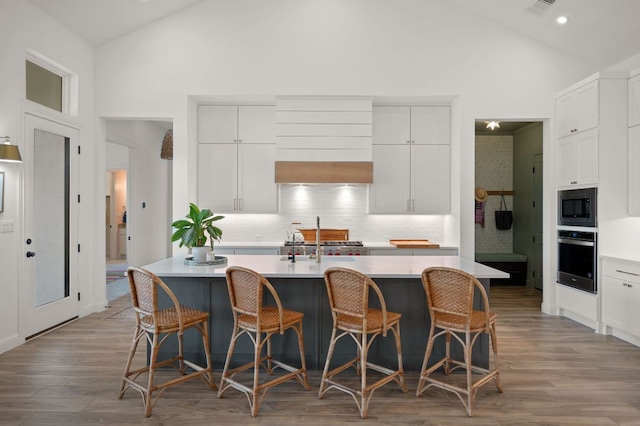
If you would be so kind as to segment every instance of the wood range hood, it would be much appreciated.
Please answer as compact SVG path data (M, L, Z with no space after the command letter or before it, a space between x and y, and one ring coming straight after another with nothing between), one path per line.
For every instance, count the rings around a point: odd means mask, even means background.
M370 161L275 161L275 183L280 184L361 184L365 185L373 183L373 163Z

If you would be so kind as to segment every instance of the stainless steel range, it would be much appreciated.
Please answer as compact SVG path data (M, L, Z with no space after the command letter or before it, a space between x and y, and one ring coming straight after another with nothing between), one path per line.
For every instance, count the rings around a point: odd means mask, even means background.
M337 241L321 241L320 246L322 256L352 256L369 255L369 250L361 241L339 240ZM280 249L280 254L285 255L291 255L295 247L295 255L311 255L316 253L316 242L296 242L286 241Z

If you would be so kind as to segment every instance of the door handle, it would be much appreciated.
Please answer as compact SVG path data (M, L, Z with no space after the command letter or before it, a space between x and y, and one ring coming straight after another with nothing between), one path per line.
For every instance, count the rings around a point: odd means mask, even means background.
M35 256L35 252L29 251L26 253L26 257L31 258L29 257L33 257Z

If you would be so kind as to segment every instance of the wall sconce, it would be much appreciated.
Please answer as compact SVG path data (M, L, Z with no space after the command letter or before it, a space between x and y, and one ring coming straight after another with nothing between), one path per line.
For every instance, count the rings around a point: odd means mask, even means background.
M173 160L173 130L169 128L166 132L162 142L160 158L162 159Z
M22 162L22 161L18 146L14 145L11 145L9 136L3 136L5 137L0 137L0 139L4 139L4 143L0 143L0 161L3 162Z
M493 121L485 121L486 125L486 128L491 129L492 131L496 129L496 128L500 128L500 123L499 121L495 121L491 120Z

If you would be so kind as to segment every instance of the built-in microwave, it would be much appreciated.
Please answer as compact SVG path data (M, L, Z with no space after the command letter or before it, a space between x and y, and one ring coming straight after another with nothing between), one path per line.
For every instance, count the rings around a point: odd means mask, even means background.
M558 225L569 226L597 227L597 188L584 188L582 189L562 190L558 192Z

